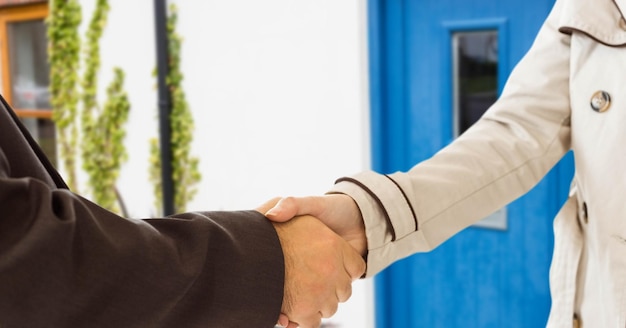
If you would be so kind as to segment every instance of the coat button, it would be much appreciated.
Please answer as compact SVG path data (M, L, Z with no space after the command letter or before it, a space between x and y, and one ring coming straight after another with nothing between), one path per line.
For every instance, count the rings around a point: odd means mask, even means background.
M593 110L597 112L604 112L609 109L611 100L608 92L599 90L601 91L596 91L592 96L590 102L590 104Z

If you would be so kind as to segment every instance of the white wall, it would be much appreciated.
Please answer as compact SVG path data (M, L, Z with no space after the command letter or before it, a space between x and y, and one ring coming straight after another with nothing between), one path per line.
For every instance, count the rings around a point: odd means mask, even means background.
M250 209L274 196L322 194L331 186L335 178L369 168L368 111L366 49L365 1L303 0L208 0L202 1L178 0L179 16L178 32L183 36L182 68L185 75L184 87L196 121L194 153L200 157L203 180L198 194L189 210L221 210ZM153 213L152 191L147 178L148 156L148 140L157 134L156 115L157 110L155 81L151 74L155 65L154 26L152 1L110 0L111 9L109 23L101 44L102 58L101 90L111 80L111 66L121 66L127 74L126 86L132 105L127 143L130 155L121 177L120 187L133 217L144 217ZM341 305L338 314L328 321L342 327L373 327L371 280L356 283L352 300ZM83 21L88 22L94 1L81 1L84 11Z

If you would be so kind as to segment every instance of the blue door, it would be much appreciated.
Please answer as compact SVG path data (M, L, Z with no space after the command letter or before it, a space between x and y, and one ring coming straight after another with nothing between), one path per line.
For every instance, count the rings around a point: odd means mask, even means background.
M373 169L383 173L404 171L433 154L451 141L478 117L495 100L511 70L529 48L541 25L553 5L553 0L368 0ZM552 219L565 199L572 174L572 161L569 155L529 193L495 214L485 225L471 227L458 234L430 253L414 255L391 266L376 278L376 327L545 327L550 305L548 275L553 245Z

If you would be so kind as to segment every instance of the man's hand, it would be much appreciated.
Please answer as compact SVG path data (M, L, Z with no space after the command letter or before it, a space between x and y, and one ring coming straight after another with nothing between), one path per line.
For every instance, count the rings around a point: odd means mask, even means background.
M301 216L283 223L274 223L277 232L282 246L285 260L285 290L281 312L290 319L292 327L296 322L300 327L307 328L320 327L321 319L332 316L337 311L338 303L347 301L352 292L351 285L353 281L361 277L365 270L365 264L361 256L344 240L317 219L311 216Z
M299 197L274 198L255 209L264 214L274 222L286 222L299 215L310 215L316 217L336 233L342 237L363 257L367 251L367 244L364 224L359 210L352 198L345 195L329 195L325 196ZM285 306L289 302L284 302L282 312L277 323L290 328L298 326L293 322L298 320L286 311ZM359 258L362 268L353 272L360 272L358 276L351 275L352 280L361 277L365 269L363 261ZM314 247L308 247L308 251L313 251L313 255L323 262L323 257L316 253ZM286 285L286 296L288 291L287 280ZM307 245L302 242L298 246ZM285 255L285 261L287 265L287 255ZM282 230L283 234L288 230ZM305 260L301 256L300 261ZM340 253L335 251L335 255ZM295 289L299 286L295 284Z
M348 242L364 257L367 251L367 243L364 223L359 209L351 197L341 194L331 194L333 195L302 197L288 197L278 200L273 198L258 209L261 210L273 206L269 211L264 212L269 219L276 222L283 222L289 220L295 216L302 215L310 215L316 217Z

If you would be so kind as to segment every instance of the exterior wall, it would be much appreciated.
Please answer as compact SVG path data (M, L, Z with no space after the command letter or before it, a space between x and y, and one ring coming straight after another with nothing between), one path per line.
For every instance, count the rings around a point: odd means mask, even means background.
M198 1L179 0L179 33L184 36L182 61L187 97L195 117L196 127L193 149L201 161L202 185L189 210L228 210L252 208L273 196L322 194L331 186L335 178L369 168L368 94L367 89L365 1L302 0L260 0ZM155 66L154 26L152 1L110 0L111 10L107 27L101 43L102 63L100 82L101 96L112 77L112 66L119 66L126 71L126 86L132 106L127 141L129 160L122 172L120 189L133 217L145 217L154 214L152 190L148 182L148 140L157 134L157 95L152 71ZM367 327L373 325L372 279L356 283L352 300L341 305L336 316L328 321L335 327ZM80 0L83 10L83 27L87 26L95 1Z

